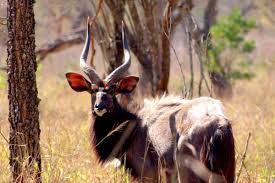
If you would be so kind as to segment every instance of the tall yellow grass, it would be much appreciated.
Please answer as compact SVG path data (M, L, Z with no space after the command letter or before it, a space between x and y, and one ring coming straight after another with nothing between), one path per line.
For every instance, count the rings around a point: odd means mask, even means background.
M47 78L47 80L38 77L39 96L42 100L40 104L41 140L41 146L43 166L43 173L42 171L43 182L52 182L56 183L63 182L131 182L129 176L122 170L115 171L114 169L101 167L96 162L95 158L92 154L89 142L89 129L88 114L91 108L89 95L76 93L71 90L63 78L53 78ZM245 160L245 166L240 176L240 182L270 182L275 181L275 97L275 71L271 69L270 70L262 69L257 73L257 77L250 81L240 81L236 83L234 93L233 99L224 101L227 116L232 119L236 145L237 171L240 165L240 159L243 152L247 137L250 131L252 134ZM0 128L1 132L0 141L0 182L10 182L9 162L8 138L9 129L8 120L8 104L6 90L0 90Z

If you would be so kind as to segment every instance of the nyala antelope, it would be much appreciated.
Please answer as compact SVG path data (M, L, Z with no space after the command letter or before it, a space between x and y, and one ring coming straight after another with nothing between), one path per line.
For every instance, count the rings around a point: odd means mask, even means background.
M207 97L198 98L191 100L187 100L171 96L164 96L159 99L151 100L145 100L144 107L137 112L130 112L124 108L120 104L117 98L117 94L127 94L132 92L135 88L139 80L137 76L122 76L130 66L131 62L130 51L123 30L122 34L124 53L124 63L116 69L103 80L99 76L93 68L87 64L87 59L90 43L90 24L88 19L86 41L80 57L80 66L82 70L87 76L89 80L77 73L67 73L66 77L72 89L78 92L89 92L91 95L91 143L99 162L103 164L111 161L117 159L127 168L135 180L141 182L170 182L175 179L183 183L212 182L225 182L234 183L235 159L234 140L230 123L223 113L222 104L217 100Z

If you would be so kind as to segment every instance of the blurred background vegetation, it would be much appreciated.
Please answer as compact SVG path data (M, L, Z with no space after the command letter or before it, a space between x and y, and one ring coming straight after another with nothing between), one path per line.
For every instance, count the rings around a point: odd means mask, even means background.
M275 133L275 69L275 0L246 0L242 1L234 0L209 0L205 1L193 0L176 0L164 1L144 0L130 1L122 0L118 1L106 0L45 0L36 2L35 7L37 58L38 63L37 77L39 96L42 100L40 105L41 135L41 141L43 165L43 182L92 182L104 182L129 181L127 174L122 170L118 172L109 168L102 168L96 164L88 143L88 114L90 106L87 94L78 95L71 91L66 82L64 74L69 71L79 71L79 58L85 35L85 25L87 16L93 17L97 14L93 30L95 41L94 54L91 58L91 63L102 76L109 72L122 63L121 41L121 20L125 21L127 29L127 36L132 52L133 62L130 73L141 77L141 82L137 88L136 99L141 102L144 97L152 97L167 92L189 98L205 95L220 98L224 103L227 116L232 119L237 149L237 171L240 166L240 162L249 131L252 135L243 168L240 174L240 182L273 182L275 178ZM8 107L6 77L6 51L7 33L5 16L7 5L5 1L0 1L0 133L0 182L9 182L8 158L9 154L6 140L8 136Z

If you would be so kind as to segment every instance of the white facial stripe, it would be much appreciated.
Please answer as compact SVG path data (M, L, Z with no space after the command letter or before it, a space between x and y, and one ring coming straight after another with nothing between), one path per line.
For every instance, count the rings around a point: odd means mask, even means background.
M105 95L104 88L105 87L99 87L98 90L97 94L96 92L96 97L99 98L101 98L104 93ZM100 117L104 115L107 111L108 110L104 108L104 109L99 110L95 108L95 113L98 114L96 115Z
M99 87L98 91L101 92L103 92L104 88L105 87Z

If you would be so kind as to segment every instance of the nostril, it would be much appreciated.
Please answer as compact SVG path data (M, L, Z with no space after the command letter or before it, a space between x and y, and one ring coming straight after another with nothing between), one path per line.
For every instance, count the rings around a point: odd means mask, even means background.
M99 111L103 109L104 109L104 105L102 104L95 104L95 109L99 110Z

